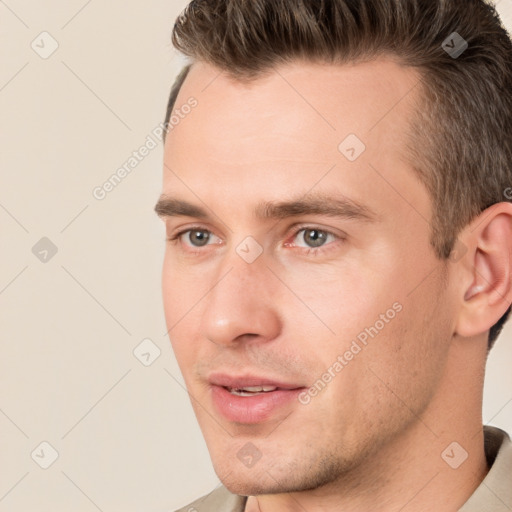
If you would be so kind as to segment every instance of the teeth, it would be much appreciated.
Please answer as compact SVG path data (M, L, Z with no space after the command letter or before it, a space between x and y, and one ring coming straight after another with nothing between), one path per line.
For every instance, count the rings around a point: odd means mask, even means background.
M245 387L240 389L244 391L255 392L266 392L274 390L278 388L274 386L254 386L250 387Z
M264 392L268 392L273 391L278 388L274 386L249 386L247 387L237 389L233 388L229 388L229 391L233 394L240 396L250 396L254 394L258 394Z

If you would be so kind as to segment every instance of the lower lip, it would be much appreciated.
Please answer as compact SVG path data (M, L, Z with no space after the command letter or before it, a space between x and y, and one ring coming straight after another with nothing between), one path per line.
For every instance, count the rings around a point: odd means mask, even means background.
M219 386L212 386L212 396L213 402L218 411L229 421L247 424L263 422L271 417L277 410L294 401L298 403L297 397L304 388L299 388L291 390L278 390L270 392L258 394L253 396L239 396L231 393L223 387Z

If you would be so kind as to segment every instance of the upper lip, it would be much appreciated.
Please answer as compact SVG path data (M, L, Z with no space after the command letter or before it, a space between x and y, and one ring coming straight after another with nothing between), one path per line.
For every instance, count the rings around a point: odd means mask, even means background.
M295 389L302 388L303 386L293 383L282 381L272 378L250 374L239 376L220 373L212 373L208 379L209 383L213 385L234 389L241 389L246 387L261 386L271 386L282 389Z

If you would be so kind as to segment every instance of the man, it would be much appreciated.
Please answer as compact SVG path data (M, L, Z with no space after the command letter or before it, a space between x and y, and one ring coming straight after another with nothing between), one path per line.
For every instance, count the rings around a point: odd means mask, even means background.
M482 425L482 391L486 357L511 309L512 205L506 200L512 177L512 44L493 7L480 0L204 0L192 2L178 19L173 32L174 45L192 60L175 83L168 106L163 191L155 209L165 222L168 239L163 270L163 296L170 339L217 474L223 486L181 510L185 511L352 511L494 511L512 510L512 445L506 432Z

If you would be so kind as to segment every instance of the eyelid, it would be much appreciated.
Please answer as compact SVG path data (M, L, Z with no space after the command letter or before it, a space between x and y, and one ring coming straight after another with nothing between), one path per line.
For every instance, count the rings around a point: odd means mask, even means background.
M301 223L295 224L288 228L286 237L289 238L292 236L296 237L295 236L302 231L317 230L330 235L338 239L344 239L348 236L343 232L336 229L315 224L314 222L305 223Z
M181 224L176 227L169 228L169 224L166 224L166 232L169 233L168 237L176 237L189 231L195 231L193 230L202 231L206 231L217 236L217 237L222 238L222 236L216 233L216 231L210 226L204 224L196 223L192 222L189 224Z

